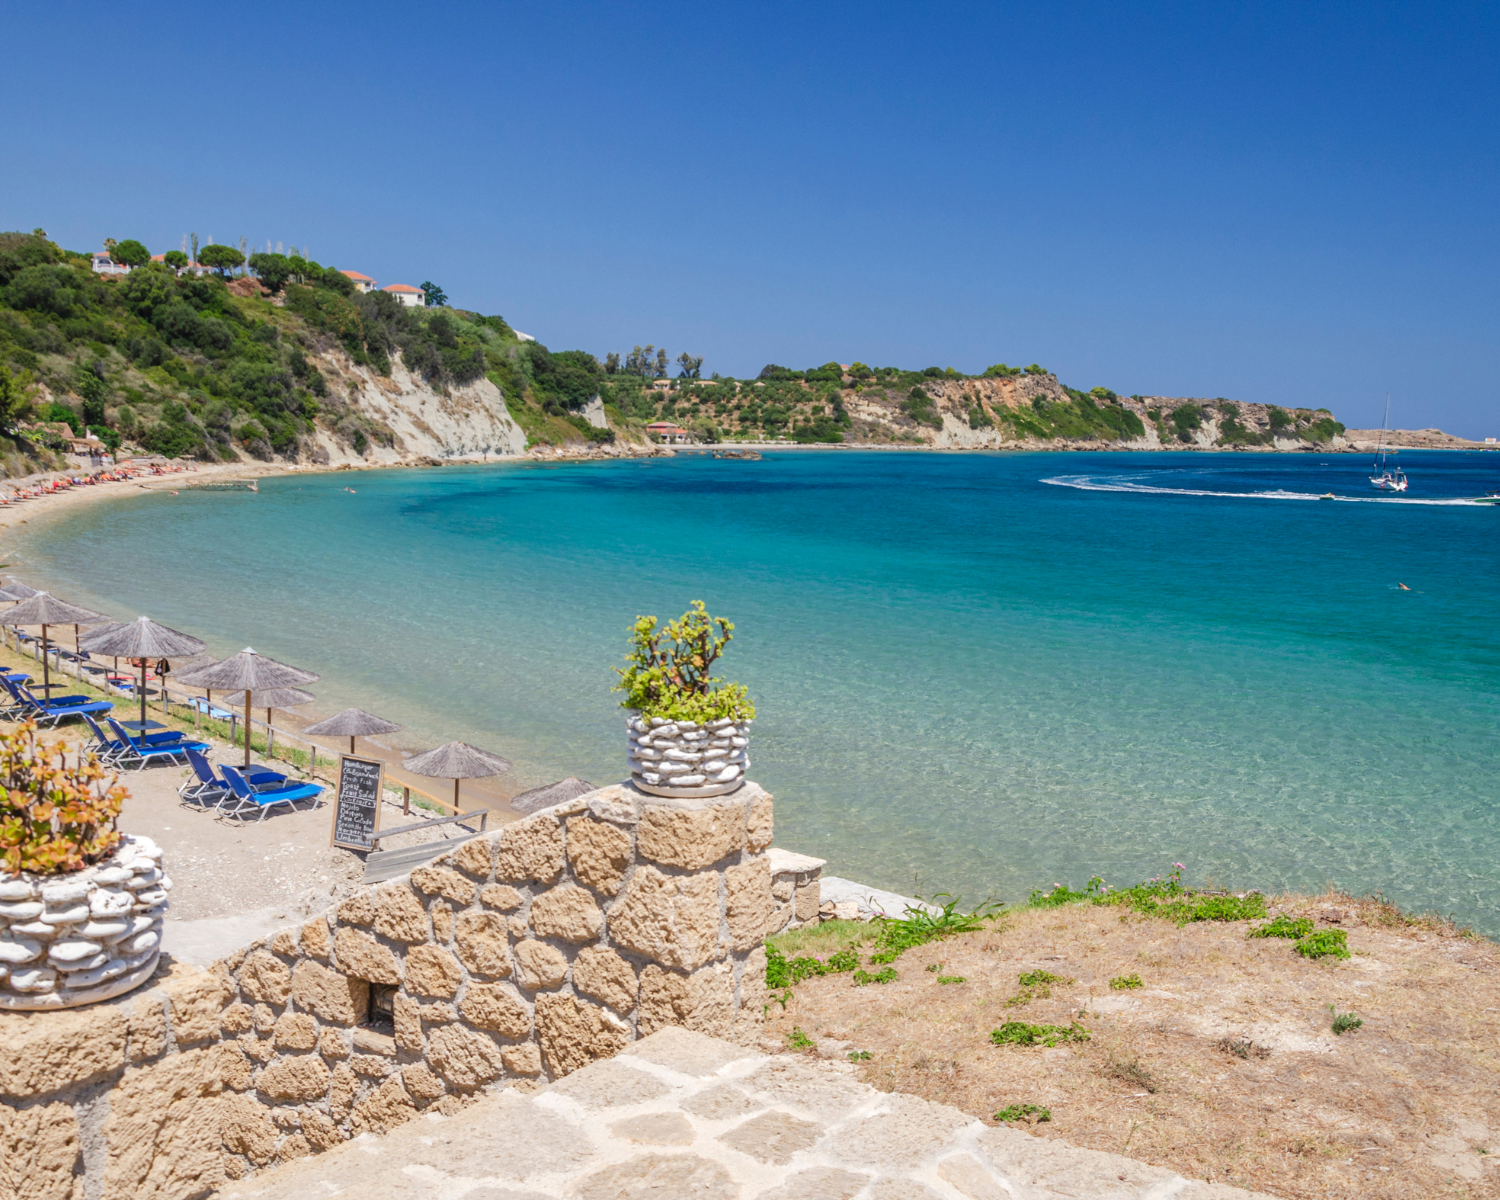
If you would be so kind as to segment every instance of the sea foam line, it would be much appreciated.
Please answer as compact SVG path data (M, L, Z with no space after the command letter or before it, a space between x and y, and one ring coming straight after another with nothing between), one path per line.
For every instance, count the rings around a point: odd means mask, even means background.
M1276 490L1237 492L1165 487L1143 484L1116 477L1079 475L1045 478L1040 481L1050 485L1074 488L1079 490L1205 497L1314 501L1323 499L1323 494ZM1480 506L1476 500L1461 498L1432 499L1390 496L1333 496L1339 502L1441 506Z

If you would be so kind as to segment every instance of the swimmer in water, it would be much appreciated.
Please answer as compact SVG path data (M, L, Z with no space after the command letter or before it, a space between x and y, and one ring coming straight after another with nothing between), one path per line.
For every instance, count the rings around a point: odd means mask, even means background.
M1403 583L1398 583L1398 587L1402 590L1412 590L1408 586Z

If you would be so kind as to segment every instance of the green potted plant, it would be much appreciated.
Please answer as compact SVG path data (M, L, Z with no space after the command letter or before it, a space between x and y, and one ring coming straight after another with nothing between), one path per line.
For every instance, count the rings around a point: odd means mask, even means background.
M707 614L703 601L693 601L689 611L660 628L656 616L640 616L633 626L626 668L616 668L621 678L616 690L626 694L621 705L632 713L627 722L629 761L634 785L640 790L659 796L702 797L728 794L743 785L748 767L749 728L755 711L744 686L711 675L712 668L733 636L733 623Z
M11 732L0 732L0 1009L26 1010L74 1007L106 999L134 988L151 976L158 961L167 892L172 885L161 871L161 851L150 838L121 834L116 824L126 792L92 755L70 750L63 742L42 742L32 721Z

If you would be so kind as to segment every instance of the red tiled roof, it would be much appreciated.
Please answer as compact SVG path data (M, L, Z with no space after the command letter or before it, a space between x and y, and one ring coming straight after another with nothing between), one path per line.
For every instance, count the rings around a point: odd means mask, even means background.
M356 271L344 270L340 272L353 280L358 281L375 282L372 278Z
M388 292L414 294L424 294L420 289L409 285L399 284L385 286L382 290Z

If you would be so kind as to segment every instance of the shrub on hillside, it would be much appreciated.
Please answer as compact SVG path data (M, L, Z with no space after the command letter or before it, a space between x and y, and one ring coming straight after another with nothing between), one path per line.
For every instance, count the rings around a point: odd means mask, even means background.
M0 732L0 869L10 872L28 871L43 874L56 874L80 870L104 858L115 849L121 839L116 824L127 791L116 784L117 775L108 776L92 754L85 759L62 742L40 742L35 723L29 721L12 732Z

